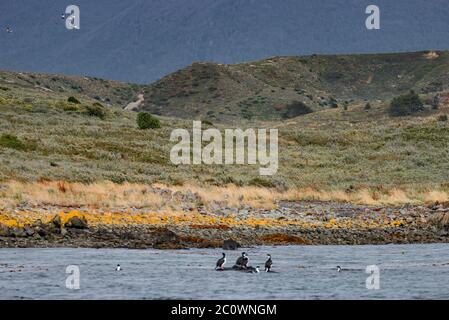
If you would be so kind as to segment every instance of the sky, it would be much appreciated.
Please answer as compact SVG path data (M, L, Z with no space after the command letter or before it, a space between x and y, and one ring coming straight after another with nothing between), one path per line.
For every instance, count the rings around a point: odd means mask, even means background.
M449 0L224 0L78 0L74 2L62 0L1 0L0 5L0 68L15 71L44 72L92 76L138 83L148 83L197 61L212 61L220 63L239 63L273 56L323 54L398 52L437 49L442 50L449 49ZM61 16L67 6L73 4L80 8L80 29L69 30ZM368 16L365 12L368 5L376 5L380 10L380 30L367 30L365 23ZM13 32L6 32L8 26Z

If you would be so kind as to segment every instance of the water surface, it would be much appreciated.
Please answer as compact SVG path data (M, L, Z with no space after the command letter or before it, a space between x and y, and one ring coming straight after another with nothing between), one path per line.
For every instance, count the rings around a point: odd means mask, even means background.
M219 272L214 270L215 262L221 255L222 249L165 250L91 249L0 249L0 299L361 299L410 299L449 299L449 244L434 244L429 245L336 246L291 246L247 248L239 251L227 251L228 261L226 266L231 266L243 250L247 252L252 266L263 266L267 253L272 253L275 273L265 273L253 274L234 271ZM365 271L367 265L377 265L380 269L380 290L367 290L365 282L368 275ZM80 290L66 289L66 269L67 265L77 265L80 269ZM124 268L120 273L114 270L118 263ZM338 274L335 268L339 264L344 270Z

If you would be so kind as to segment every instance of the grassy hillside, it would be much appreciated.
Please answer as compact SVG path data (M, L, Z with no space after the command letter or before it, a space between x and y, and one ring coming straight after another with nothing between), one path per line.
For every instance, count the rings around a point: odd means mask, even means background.
M0 96L0 180L38 181L53 180L92 182L107 180L118 183L131 182L148 184L158 182L174 185L188 184L213 185L235 184L241 186L255 186L284 188L310 188L314 190L337 190L348 194L362 190L368 190L374 195L389 191L394 188L421 191L438 190L449 191L449 126L447 121L438 121L441 115L449 113L447 101L437 110L429 109L414 116L392 118L386 113L388 102L371 101L371 109L365 110L365 103L350 102L347 108L328 108L286 121L235 123L235 127L275 127L280 130L279 172L271 177L259 177L258 166L205 166L174 166L169 160L170 149L174 145L169 140L171 130L178 128L192 129L192 121L161 117L162 129L150 130L138 130L136 123L136 113L122 110L120 106L126 98L106 90L101 95L109 98L114 105L103 107L104 117L99 117L89 112L89 108L96 100L90 95L101 92L105 83L133 94L133 86L90 79L80 80L83 91L77 97L83 102L79 105L68 103L67 98L77 92L73 90L56 91L58 84L45 90L36 85L38 80L45 87L46 81L52 82L51 76L26 75L35 83L11 81L12 73L2 73ZM258 82L248 80L244 85L257 87ZM214 124L219 128L230 127L224 124ZM14 80L24 75L15 74Z
M296 112L289 112L292 102L299 101L314 110L322 110L366 100L384 100L413 89L419 93L427 93L449 89L449 52L430 52L359 55L288 57L275 57L265 60L235 65L226 65L210 63L196 63L163 78L146 88L145 101L141 108L157 114L190 119L209 119L215 121L234 121L238 119L259 120L277 120L294 116Z

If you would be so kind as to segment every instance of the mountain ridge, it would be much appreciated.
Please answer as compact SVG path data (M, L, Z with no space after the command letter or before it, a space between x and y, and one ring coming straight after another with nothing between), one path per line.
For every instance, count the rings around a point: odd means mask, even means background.
M449 89L449 51L429 51L408 53L363 54L349 55L317 55L290 57L272 57L262 60L230 65L207 62L197 62L164 77L145 88L145 100L140 109L160 115L192 119L210 118L221 120L230 120L234 118L259 119L264 120L279 119L285 116L285 110L293 103L300 102L315 111L348 104L354 101L386 100L410 90L425 94Z

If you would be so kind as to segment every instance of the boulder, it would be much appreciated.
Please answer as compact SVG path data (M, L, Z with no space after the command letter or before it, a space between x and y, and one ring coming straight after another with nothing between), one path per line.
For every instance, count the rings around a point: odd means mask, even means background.
M229 239L230 240L224 240L223 243L223 250L236 250L242 246L237 242L233 240Z
M55 215L52 220L51 223L57 228L61 228L62 224L61 217L59 215Z
M153 247L157 249L177 249L184 248L184 246L181 242L181 239L177 234L170 230L166 228L160 228L155 230L152 234L153 242Z
M74 216L70 218L64 225L65 228L82 229L88 229L88 224L86 219L83 215L83 217Z
M8 227L4 225L0 224L0 237L9 237L10 235L10 231Z

